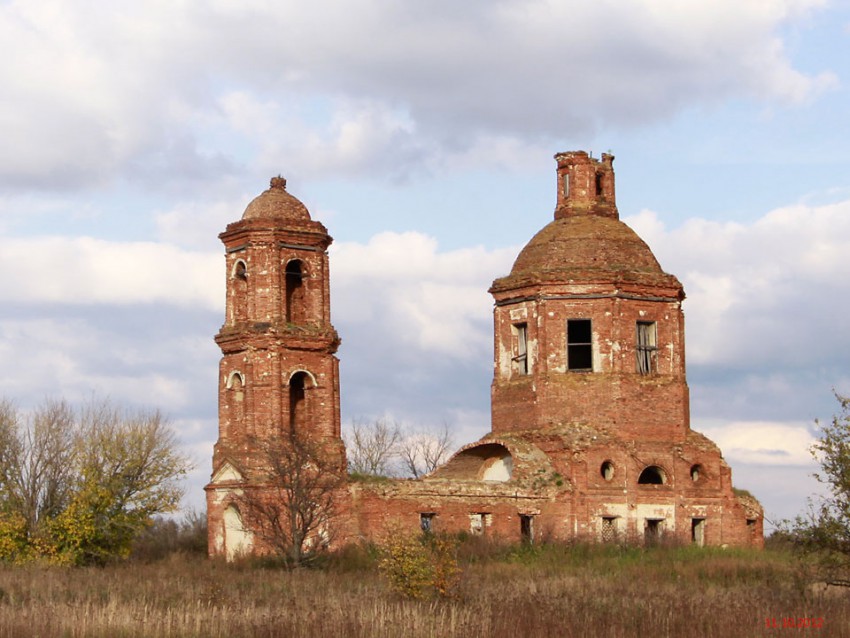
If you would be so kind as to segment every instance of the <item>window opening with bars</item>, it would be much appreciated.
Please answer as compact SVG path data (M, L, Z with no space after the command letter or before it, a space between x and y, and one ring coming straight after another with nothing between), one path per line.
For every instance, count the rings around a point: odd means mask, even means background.
M529 373L527 339L527 323L521 323L513 326L516 337L516 355L513 357L514 367L517 373L521 375L526 375Z
M615 542L617 538L617 517L602 517L601 536L602 542L607 543Z
M657 345L656 322L637 322L637 341L636 345L637 361L637 371L643 375L648 375L657 371Z

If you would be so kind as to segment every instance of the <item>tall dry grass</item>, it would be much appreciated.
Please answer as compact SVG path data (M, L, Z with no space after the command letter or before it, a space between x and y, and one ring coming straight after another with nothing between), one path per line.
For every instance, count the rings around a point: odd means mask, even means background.
M514 637L556 636L567 637L700 636L706 638L800 634L831 636L850 636L850 592L811 588L812 570L783 551L695 550L688 548L641 549L591 546L526 548L505 548L471 543L464 546L461 557L465 570L458 597L447 601L408 601L393 594L380 579L373 556L365 551L349 551L320 570L285 571L256 563L232 565L179 555L148 564L130 563L101 568L5 568L0 571L0 636L87 636L228 637L239 636L288 637L317 636L394 637L475 636ZM823 618L821 629L781 629L783 618ZM780 628L766 628L766 618L776 618Z

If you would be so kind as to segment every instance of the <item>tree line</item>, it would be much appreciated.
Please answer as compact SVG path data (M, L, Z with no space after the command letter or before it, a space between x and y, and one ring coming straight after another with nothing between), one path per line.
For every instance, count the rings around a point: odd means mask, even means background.
M453 450L454 443L448 424L444 423L437 431L410 428L390 419L379 418L372 421L354 419L349 429L344 435L347 454L349 472L357 475L407 477L418 478L433 471L440 465L446 461Z
M106 400L91 400L77 409L64 400L46 400L31 411L23 412L10 400L3 398L0 402L0 561L20 563L36 560L73 565L98 564L129 555L134 539L151 524L154 516L176 510L184 492L181 481L192 467L191 460L179 451L174 431L158 410L125 410Z

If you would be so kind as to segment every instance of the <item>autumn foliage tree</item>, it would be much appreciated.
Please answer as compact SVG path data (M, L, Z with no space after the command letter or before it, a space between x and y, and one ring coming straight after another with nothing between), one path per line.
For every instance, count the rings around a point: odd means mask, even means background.
M151 522L153 515L175 510L183 494L181 480L192 466L190 460L179 452L174 433L158 411L129 412L106 401L91 401L78 411L62 401L47 401L28 414L22 414L10 401L0 400L0 560L20 562L38 558L68 564L99 564L129 555L133 539Z

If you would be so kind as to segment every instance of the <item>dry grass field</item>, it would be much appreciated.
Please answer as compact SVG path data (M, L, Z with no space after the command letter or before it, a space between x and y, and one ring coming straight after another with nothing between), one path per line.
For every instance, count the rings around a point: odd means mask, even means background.
M464 573L457 595L447 600L407 601L390 591L378 572L373 554L366 550L351 550L319 569L287 571L256 563L226 564L180 553L152 563L132 562L101 568L9 567L0 569L0 636L205 637L259 636L296 638L301 637L352 636L373 638L467 636L521 637L550 636L661 637L850 636L850 589L813 587L814 570L782 550L752 551L681 548L548 547L507 549L466 544L460 550ZM821 626L790 627L792 623Z

